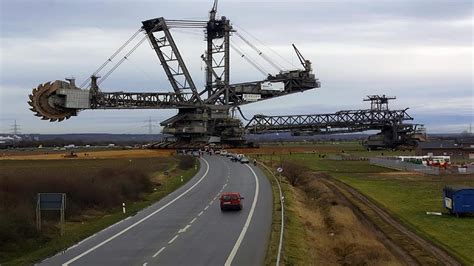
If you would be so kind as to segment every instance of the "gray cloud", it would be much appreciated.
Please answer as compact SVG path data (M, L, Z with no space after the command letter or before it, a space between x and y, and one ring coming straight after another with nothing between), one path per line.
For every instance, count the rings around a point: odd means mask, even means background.
M417 122L427 124L435 130L459 131L472 121L473 84L472 75L472 1L428 1L356 0L350 1L220 1L219 13L224 14L234 22L237 29L258 45L257 41L239 27L257 37L290 62L281 59L265 46L258 47L287 68L299 64L291 48L291 43L296 43L305 56L313 61L316 73L324 86L320 89L245 106L244 110L249 114L261 113L282 114L330 112L344 109L365 108L361 100L365 95L377 93L395 95L400 98L393 106L403 108L410 106ZM0 115L2 119L17 118L29 132L114 132L129 129L147 131L139 125L149 116L160 121L173 114L174 110L136 111L86 111L67 122L53 125L39 120L31 114L26 103L26 95L38 83L74 75L81 81L91 73L140 26L142 20L160 16L171 18L206 19L212 1L66 1L1 1L1 38ZM146 43L102 85L106 91L168 91L170 87L154 53ZM203 86L202 64L199 57L205 49L201 30L194 34L177 30L173 33L197 85ZM231 79L237 82L262 79L261 75L242 60L233 54ZM9 122L2 121L0 131L9 131ZM237 45L245 47L245 43L234 37ZM267 70L274 71L260 59Z

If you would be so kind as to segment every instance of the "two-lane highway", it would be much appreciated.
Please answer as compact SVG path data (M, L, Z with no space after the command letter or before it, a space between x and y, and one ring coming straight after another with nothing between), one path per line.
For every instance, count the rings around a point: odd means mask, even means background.
M226 157L214 155L212 156L203 156L200 160L201 167L198 173L186 184L160 201L132 217L122 221L104 230L63 252L42 262L46 265L203 265L262 265L264 259L271 227L272 207L272 196L271 187L267 179L259 169L251 165L232 162ZM245 197L243 211L221 212L219 205L219 194L226 191L239 192Z

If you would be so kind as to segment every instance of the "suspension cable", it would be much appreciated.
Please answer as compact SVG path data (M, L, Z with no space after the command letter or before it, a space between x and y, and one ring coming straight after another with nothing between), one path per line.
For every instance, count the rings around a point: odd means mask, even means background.
M196 31L191 30L187 29L186 29L177 28L173 29L173 32L181 33L186 34L193 35L197 36L202 37L202 34Z
M207 21L191 20L166 20L166 24L168 27L169 28L205 28L207 25Z
M286 58L284 57L269 46L264 43L258 38L254 35L240 26L234 23L232 24L237 27L241 31L245 32L247 34L251 37L269 50L287 63L294 67L294 68L298 68L298 67Z
M103 63L92 75L95 76L106 66L125 48L133 39L135 39L138 34L142 31L142 28L140 28L120 47ZM89 82L89 78L87 78L80 86L80 88L82 88Z
M259 63L253 61L252 59L247 56L233 44L231 43L230 45L232 49L240 55L240 57L244 59L248 62L254 67L261 73L266 76L270 75L258 64Z
M260 50L254 45L240 34L238 32L234 32L236 35L248 45L252 48L266 61L276 69L276 70L281 71L283 67L278 65L275 63L269 58Z
M130 51L107 72L98 82L98 86L100 84L108 78L123 62L128 59L128 57L147 39L147 36L145 35Z

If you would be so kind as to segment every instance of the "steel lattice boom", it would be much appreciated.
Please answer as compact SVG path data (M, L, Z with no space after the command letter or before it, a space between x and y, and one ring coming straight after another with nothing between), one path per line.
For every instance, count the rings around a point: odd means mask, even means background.
M253 117L246 127L248 132L257 134L286 131L308 131L325 133L346 132L357 132L375 129L381 129L387 125L396 124L400 124L406 120L412 120L413 118L407 114L406 110L383 111L371 110L353 110L349 111L342 111L330 114L297 115L277 116L271 116L257 115Z
M347 133L361 132L371 130L381 130L379 134L371 137L365 144L368 148L396 148L400 146L415 146L417 141L424 140L424 130L422 125L406 123L405 121L410 121L414 119L407 112L408 108L403 110L389 110L387 101L396 98L376 95L372 95L363 101L371 101L371 109L359 110L348 110L327 114L297 115L272 116L256 115L250 120L246 126L246 132L252 134L260 134L280 132L290 132L294 135L305 135L324 134Z

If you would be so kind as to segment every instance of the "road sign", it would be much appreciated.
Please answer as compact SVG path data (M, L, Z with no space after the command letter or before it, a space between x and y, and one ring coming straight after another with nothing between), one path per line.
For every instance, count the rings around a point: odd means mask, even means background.
M60 211L60 221L61 235L64 235L64 222L66 203L66 193L38 193L37 199L36 216L36 223L38 231L41 231L41 211L47 210Z
M60 210L65 207L65 194L63 193L39 193L38 195L39 207L42 210Z

